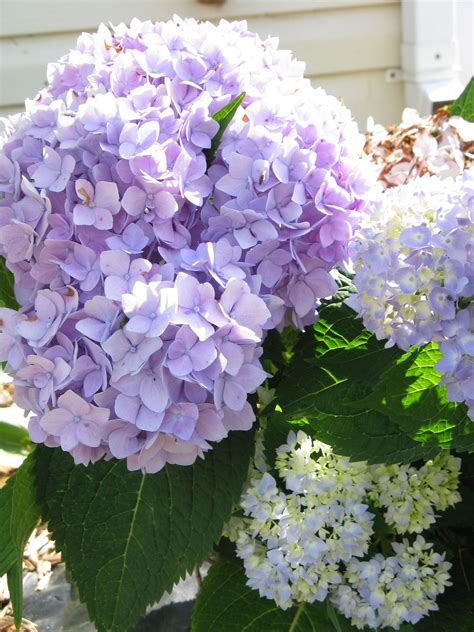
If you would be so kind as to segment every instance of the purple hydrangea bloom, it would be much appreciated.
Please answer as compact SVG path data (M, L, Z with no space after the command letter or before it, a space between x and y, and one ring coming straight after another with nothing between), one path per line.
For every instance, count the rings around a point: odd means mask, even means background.
M436 177L425 176L402 186L386 191L378 209L356 232L352 245L357 293L349 298L348 303L362 316L365 326L376 333L378 339L388 338L387 346L397 345L406 350L412 345L423 345L430 341L438 342L443 356L435 366L442 374L441 382L447 386L447 396L451 401L467 403L470 418L474 420L474 326L472 298L474 294L474 269L472 239L472 188L474 180L474 170L470 169L454 180L440 180Z
M233 430L248 430L256 418L246 398L267 378L260 362L265 331L291 324L300 328L315 321L320 300L336 289L329 271L348 258L347 242L370 206L375 173L361 155L363 140L345 107L302 77L302 65L277 48L276 39L261 40L242 22L201 23L176 17L165 23L133 21L132 26L100 27L97 35L80 35L76 49L48 68L48 84L10 124L0 146L0 251L14 275L19 311L0 310L0 356L17 383L17 402L35 413L29 428L33 440L70 451L78 464L92 462L103 456L127 459L128 468L156 472L167 463L190 464ZM244 92L245 97L223 135L211 165L209 151L220 128L213 115ZM458 269L445 272L454 283ZM457 240L450 247L463 250Z

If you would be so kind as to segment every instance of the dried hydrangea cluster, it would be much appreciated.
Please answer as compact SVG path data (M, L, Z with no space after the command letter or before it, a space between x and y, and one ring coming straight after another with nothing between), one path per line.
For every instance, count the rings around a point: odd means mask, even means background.
M387 346L397 345L406 351L412 345L422 345L430 341L438 341L443 357L435 367L443 374L442 381L446 386L449 400L468 403L470 418L474 419L474 288L474 169L470 169L454 180L442 181L435 177L425 176L403 186L386 191L378 208L358 232L353 241L352 250L355 272L354 284L358 291L346 301L363 319L364 325L380 339L388 339Z
M16 380L18 404L35 413L30 429L33 440L71 452L76 462L87 463L106 455L128 459L128 467L156 471L167 462L189 464L232 429L248 429L255 418L246 398L266 377L259 360L264 331L290 322L299 327L314 321L319 300L336 290L330 271L347 256L347 242L373 194L373 169L362 155L363 140L346 108L302 77L304 65L293 60L289 51L278 51L276 39L261 40L242 22L201 23L176 18L166 23L139 22L80 36L75 50L48 68L49 85L27 104L25 113L12 118L0 152L0 250L14 276L20 311L1 310L0 356ZM211 166L212 142L221 130L213 115L244 92L245 98L223 137Z
M401 185L426 174L436 175L441 179L448 177L456 177L471 166L474 156L474 125L458 116L450 117L446 109L439 109L434 115L421 117L414 109L405 108L400 125L385 127L376 123L369 117L367 129L365 150L377 167L379 180L384 188Z
M434 600L449 584L449 563L418 535L413 544L406 540L392 544L394 555L389 557L370 553L374 545L374 515L370 510L371 503L384 509L386 522L399 534L418 533L435 520L434 510L439 511L460 501L458 492L460 460L447 454L439 455L420 468L394 465L368 465L364 462L351 462L348 458L335 455L330 447L301 432L289 434L287 444L278 447L275 468L286 489L280 489L276 479L267 471L253 470L250 483L242 497L240 507L244 515L231 519L225 534L236 543L237 554L243 561L249 586L259 591L261 597L273 599L280 608L287 609L296 603L329 600L360 629L365 625L375 629L393 626L396 630L405 622L415 623L432 610L438 609ZM426 500L421 497L422 485L426 485ZM428 517L420 519L420 511L425 511Z

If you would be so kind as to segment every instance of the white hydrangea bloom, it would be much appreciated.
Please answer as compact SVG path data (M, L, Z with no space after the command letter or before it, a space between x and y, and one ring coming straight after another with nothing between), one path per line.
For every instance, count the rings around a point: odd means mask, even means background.
M431 611L439 610L435 600L450 584L448 572L451 566L442 556L432 550L433 545L426 542L422 536L418 535L414 543L410 544L407 540L392 544L395 555L385 558L380 553L365 562L354 557L343 574L344 582L332 592L331 600L337 609L349 619L359 630L367 626L374 629L390 627L397 629L404 623L416 624L420 619Z
M376 506L385 509L384 517L387 524L393 527L398 534L412 533L420 533L431 526L436 520L435 510L444 510L460 501L461 497L458 491L461 460L447 453L438 455L418 469L410 465L386 465L382 464L369 467L369 475L373 483L369 496Z
M351 254L356 275L353 282L358 291L346 301L363 319L364 325L380 339L388 339L387 346L397 345L406 351L412 345L422 345L431 340L444 341L442 322L454 319L459 298L470 296L472 285L472 256L470 248L472 237L472 185L474 174L473 170L448 184L435 177L426 176L386 191L378 206L357 233L351 245Z
M340 564L367 553L372 530L373 516L364 502L370 483L364 463L350 463L349 459L334 455L330 447L313 440L302 432L290 433L287 444L277 450L277 467L279 475L285 482L286 492L279 491L276 481L268 471L254 477L240 503L246 517L241 522L242 530L235 537L235 523L226 533L236 540L238 555L243 559L250 586L259 590L261 596L274 599L281 608L289 608L294 602L324 600L332 588L341 582Z
M237 554L242 559L250 587L258 591L261 597L271 599L284 610L298 603L331 600L337 609L356 626L377 629L391 626L398 629L403 622L415 623L430 611L438 609L434 599L450 585L448 571L451 565L420 536L413 542L392 543L395 555L385 557L379 553L367 558L373 534L373 515L369 510L368 502L385 509L385 519L398 533L419 532L434 522L436 511L445 509L461 499L458 491L460 460L447 454L438 455L418 469L408 465L369 465L364 462L351 462L348 458L335 455L330 447L300 432L288 434L287 443L278 448L276 461L277 479L272 474L264 456L262 435L258 437L257 462L251 469L248 486L241 499L240 516L232 518L226 529L226 536L236 543Z

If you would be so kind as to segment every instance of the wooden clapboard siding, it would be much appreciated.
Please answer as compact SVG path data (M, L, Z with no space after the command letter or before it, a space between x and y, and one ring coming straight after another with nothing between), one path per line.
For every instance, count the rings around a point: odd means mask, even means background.
M256 17L248 20L250 28L263 36L270 34L279 35L280 45L293 51L295 57L306 62L306 75L317 75L356 72L364 70L386 68L399 65L400 56L400 8L398 4L373 7L350 7L343 11L326 11L318 13L311 12L286 16Z
M32 98L39 89L45 85L47 64L58 59L74 46L77 39L77 33L64 33L66 34L43 35L35 35L0 39L0 105L5 106L20 103L26 98Z
M174 12L199 18L248 18L249 26L263 37L274 35L279 36L281 47L293 50L297 58L307 62L306 74L331 91L341 94L358 119L364 122L368 114L373 113L383 122L392 122L399 119L402 103L402 84L386 84L385 73L388 68L398 67L400 62L400 0L230 0L220 5L203 4L193 0L125 0L0 0L0 110L21 110L24 99L32 96L45 84L47 63L56 60L74 46L78 34L84 30L94 30L101 21L129 21L134 14L141 18L160 19L168 18Z
M404 105L404 97L403 84L400 82L386 83L386 71L377 70L346 74L310 77L314 86L321 86L329 93L341 99L344 104L350 108L353 116L358 121L360 130L365 132L368 115L372 116L377 123L395 124L400 121Z
M23 109L23 104L17 104L19 105L12 106L0 107L0 117L4 117L12 115L17 113Z
M183 17L194 17L198 19L243 19L258 15L294 14L303 11L319 11L366 6L380 6L398 4L398 0L228 0L222 4L206 4L193 0L104 0L0 0L0 37L25 34L91 30L101 22L128 22L135 16L141 19L161 20L167 19L176 13Z
M368 69L379 69L397 65L399 58L399 8L393 4L384 7L368 8L352 8L338 13L336 30L334 24L334 11L327 11L320 14L307 13L288 16L255 17L249 20L249 27L263 35L279 34L281 46L291 49L297 58L307 61L307 74L312 75L357 72ZM57 59L75 44L77 33L65 33L5 38L0 40L0 59L2 59L0 105L8 105L21 102L25 96L31 96L41 86L45 76L47 63ZM374 18L378 25L377 30L372 29ZM374 50L380 51L374 56Z

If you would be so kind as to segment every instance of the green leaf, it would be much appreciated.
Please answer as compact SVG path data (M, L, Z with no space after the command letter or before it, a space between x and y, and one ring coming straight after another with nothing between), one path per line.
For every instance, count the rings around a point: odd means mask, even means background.
M421 444L411 439L386 417L370 410L355 415L344 415L319 413L314 417L295 419L288 418L284 413L276 412L268 421L265 431L265 448L268 461L273 464L275 457L275 449L286 441L286 437L289 431L301 430L323 442L331 445L336 453L348 456L354 461L366 460L370 463L409 463L422 458L428 459L440 452L438 447ZM336 399L340 395L334 392Z
M336 632L343 632L343 628L341 624L340 618L336 612L333 603L328 599L325 600L326 606L327 616L329 620L332 624Z
M334 624L327 619L326 605L318 602L312 604L302 604L284 611L277 606L274 601L260 597L258 591L247 587L245 573L241 563L220 558L211 568L198 595L193 612L192 632L282 632L334 632ZM339 618L339 622L343 631L353 629Z
M474 436L473 425L467 414L467 406L446 400L446 387L439 386L441 374L433 367L442 355L435 343L430 343L419 351L414 348L397 360L394 366L385 372L366 401L373 409L386 415L407 434L417 441L446 449L455 449L462 451L474 449Z
M432 457L442 449L451 446L448 435L455 431L446 424L456 428L456 447L469 441L462 428L470 428L465 420L465 408L446 401L442 387L437 386L439 375L434 368L437 356L434 350L412 351L408 355L396 349L385 349L384 344L367 331L351 309L340 301L323 307L318 322L302 336L290 361L281 371L276 388L276 408L274 414L268 414L265 445L266 454L272 463L275 448L285 441L288 430L301 428L319 440L331 444L336 452L358 460L392 463L405 462ZM387 398L392 392L393 398L388 405ZM459 417L452 417L453 410ZM404 400L403 408L398 400Z
M235 115L240 105L245 97L245 93L243 92L214 114L212 118L219 123L219 130L213 138L211 142L211 147L203 152L206 157L207 167L210 167L214 160L223 135L226 129Z
M336 303L326 306L320 313L320 318L307 335L310 340L311 336L314 341L302 340L300 344L306 348L319 362L319 366L324 366L329 370L337 373L338 377L353 378L371 384L379 378L380 374L390 366L396 359L402 355L401 351L395 347L386 350L383 341L378 341L374 335L363 327L362 322L351 308L343 303Z
M22 561L20 557L20 560L15 562L7 573L7 582L14 615L14 619L17 630L20 630L23 616L23 574Z
M0 421L0 449L11 453L22 454L27 454L31 449L31 443L29 439L29 435L26 429L9 423Z
M0 577L7 573L9 569L13 566L17 558L15 548L10 531L11 508L14 483L11 478L0 490Z
M40 508L37 501L33 472L33 459L31 454L23 463L16 473L11 477L0 491L0 576L6 573L17 627L21 624L23 605L22 582L22 560L24 547L40 516Z
M59 450L41 449L37 470L43 473L38 485L47 487L42 491L46 500L50 526L80 595L99 631L119 632L128 630L145 611L148 605L155 602L182 577L207 558L220 538L224 526L241 494L254 446L253 432L232 432L228 439L216 445L207 455L192 466L167 466L157 474L129 472L124 461L102 461L87 467L75 466L70 456ZM44 467L49 468L49 476L44 478Z
M5 259L0 256L0 307L5 307L16 310L19 306L16 300L14 289L14 278L12 273L6 266Z
M460 116L469 122L474 122L474 77L471 77L469 82L461 94L448 108L449 114Z

